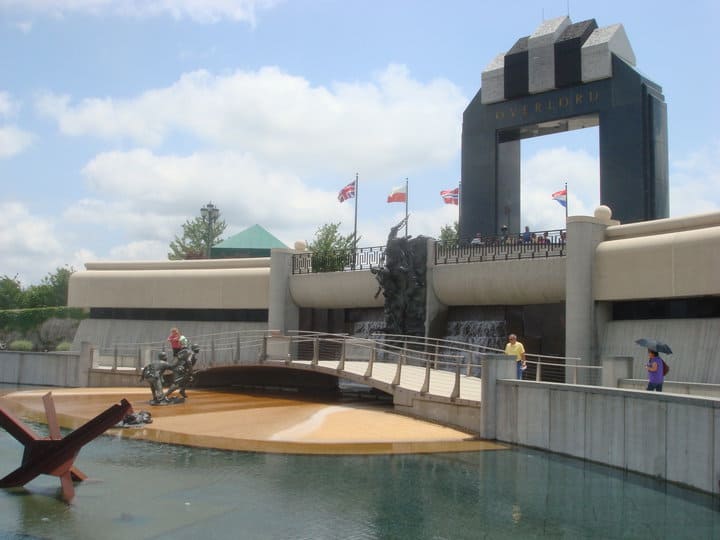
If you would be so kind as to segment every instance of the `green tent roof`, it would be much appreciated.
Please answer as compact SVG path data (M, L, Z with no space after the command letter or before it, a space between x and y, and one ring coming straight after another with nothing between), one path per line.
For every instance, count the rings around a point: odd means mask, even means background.
M256 224L234 235L213 246L213 250L218 249L259 249L268 250L274 248L283 248L287 249L286 245L258 224Z

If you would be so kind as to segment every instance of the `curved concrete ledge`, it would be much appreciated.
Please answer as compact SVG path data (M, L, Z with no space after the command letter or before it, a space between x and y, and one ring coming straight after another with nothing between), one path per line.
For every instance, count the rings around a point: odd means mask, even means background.
M549 258L437 265L432 269L435 294L442 303L449 306L468 305L516 305L554 303L564 301L565 295L566 257L549 257Z
M650 221L621 225L615 225L609 226L606 230L605 235L607 239L614 239L644 236L687 230L711 228L720 226L720 212L710 212L680 217L659 219Z
M594 282L595 300L617 300L684 297L697 295L720 294L720 226L709 228L691 229L661 234L658 228L653 236L641 236L627 237L601 242L596 249Z
M341 308L357 308L380 307L384 306L384 298L383 294L373 297L378 289L378 283L373 274L368 270L360 270L349 272L331 272L311 274L294 275L290 276L289 287L294 303L303 307L332 309Z
M70 279L68 305L72 307L159 308L225 309L268 309L270 267L241 268L233 267L216 268L117 270L91 270L73 273Z
M253 258L215 259L179 260L143 261L109 261L89 262L84 264L87 270L133 270L192 269L227 268L243 268L266 267L270 266L270 257Z

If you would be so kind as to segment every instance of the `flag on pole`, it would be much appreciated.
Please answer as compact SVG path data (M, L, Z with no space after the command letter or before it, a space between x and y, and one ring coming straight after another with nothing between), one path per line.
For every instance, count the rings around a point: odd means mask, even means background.
M403 202L407 202L407 184L406 184L393 188L387 198L387 202L390 203Z
M355 197L355 192L356 188L355 181L353 181L345 186L345 187L341 189L338 195L338 201L342 203L347 199Z
M564 207L567 208L567 189L563 189L552 194L552 199L556 201Z
M453 189L443 190L440 192L440 196L442 197L445 204L449 204L458 205L459 203L459 187Z

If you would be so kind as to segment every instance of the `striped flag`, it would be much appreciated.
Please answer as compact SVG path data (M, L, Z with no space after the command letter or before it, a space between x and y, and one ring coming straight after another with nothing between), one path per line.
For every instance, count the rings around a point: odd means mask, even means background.
M388 195L387 200L388 203L403 202L407 202L407 185L405 184L400 186L393 188L390 194Z
M342 203L347 199L355 197L355 191L356 187L355 185L355 181L353 181L345 186L345 187L341 189L338 195L338 201Z
M440 196L442 197L445 204L449 204L458 205L459 203L459 187L453 189L443 190L440 192Z
M567 189L563 189L552 194L552 199L556 201L564 207L567 208Z

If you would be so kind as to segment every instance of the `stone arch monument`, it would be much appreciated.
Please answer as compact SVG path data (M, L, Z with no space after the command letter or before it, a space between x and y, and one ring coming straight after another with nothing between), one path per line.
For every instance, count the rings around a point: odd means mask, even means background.
M528 138L599 125L600 203L613 208L614 217L625 223L669 217L668 176L667 112L661 88L636 71L634 54L622 25L618 24L599 29L594 19L573 23L566 16L545 21L532 35L519 39L510 50L497 56L482 73L482 88L464 111L462 139L462 181L460 205L460 232L463 239L470 239L475 233L498 234L504 224L512 231L520 231L520 140ZM558 190L565 181L572 183L572 178L558 178Z

